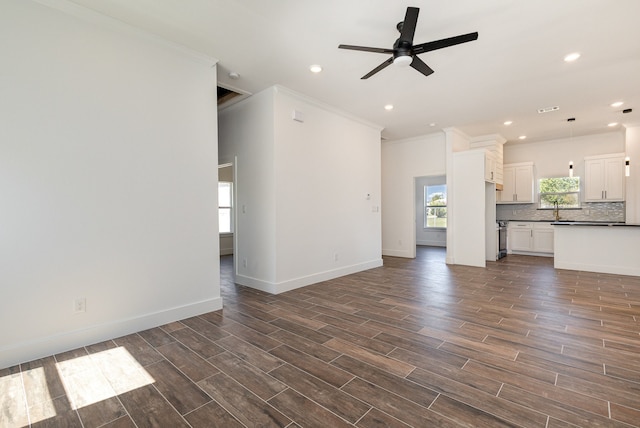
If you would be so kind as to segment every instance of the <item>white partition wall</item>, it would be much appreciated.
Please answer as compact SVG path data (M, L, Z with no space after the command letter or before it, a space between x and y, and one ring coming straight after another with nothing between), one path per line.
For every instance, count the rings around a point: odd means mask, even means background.
M445 135L441 132L410 139L382 142L382 204L383 208L382 219L382 251L384 255L411 258L415 257L416 233L416 213L414 187L416 177L439 175L444 175L446 170L446 160Z
M0 15L0 56L3 60L0 82L0 202L0 285L0 368L213 310L221 309L217 225L217 122L215 61L176 48L113 20L62 1L48 3L64 6L74 15L28 0L3 0ZM76 300L84 302L84 311L75 314Z
M381 265L380 128L281 87L272 87L237 103L220 113L220 156L225 162L235 159L236 177L236 279L238 283L273 293L277 293Z
M453 153L453 169L452 173L453 185L449 190L449 196L452 200L455 211L455 216L450 225L452 242L450 246L452 250L452 263L473 266L485 267L486 253L485 241L486 237L485 207L486 199L486 191L484 178L485 154L484 148Z

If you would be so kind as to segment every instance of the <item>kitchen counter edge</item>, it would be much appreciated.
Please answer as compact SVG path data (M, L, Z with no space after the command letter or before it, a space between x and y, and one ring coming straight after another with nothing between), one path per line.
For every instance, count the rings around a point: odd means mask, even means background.
M593 222L571 221L553 221L550 225L559 226L596 226L619 227L640 227L640 224L619 222Z

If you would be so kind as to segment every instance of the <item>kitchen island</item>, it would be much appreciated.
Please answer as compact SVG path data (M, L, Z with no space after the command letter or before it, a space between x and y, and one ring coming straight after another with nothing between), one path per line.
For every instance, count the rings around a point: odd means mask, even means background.
M554 227L554 267L558 269L565 269L640 276L640 224L596 222L577 222L559 221L551 223Z

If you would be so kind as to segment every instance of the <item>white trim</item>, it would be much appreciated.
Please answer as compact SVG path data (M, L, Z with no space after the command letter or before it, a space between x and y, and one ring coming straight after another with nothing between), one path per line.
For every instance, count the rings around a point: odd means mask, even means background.
M434 135L438 135L442 136L444 132L440 131L436 131L428 134L425 134L413 137L409 137L401 139L390 139L384 140L384 145L391 145L421 141L429 137ZM434 175L445 175L445 171L440 174L436 173L434 174L429 173L429 176Z
M443 128L442 131L446 134L448 133L455 134L461 137L469 142L471 141L471 137L463 132L457 128L453 127L446 127L448 128Z
M498 144L504 145L507 141L502 135L498 134L490 134L486 135L472 137L470 139L470 143L476 147L473 148L484 147L492 147Z
M278 294L321 282L337 278L351 274L382 266L383 262L381 259L371 261L343 267L293 279L276 283L262 280L243 275L236 275L235 282L238 284L253 288L272 294Z
M382 252L383 256L397 257L408 258L416 258L415 254L409 250L387 249L382 249ZM415 236L415 231L413 235Z
M92 326L85 328L61 333L36 339L26 342L11 345L0 349L0 367L7 367L88 345L123 336L187 318L222 309L223 302L221 297L210 299L143 315Z
M510 251L512 252L508 252L508 254L521 255L537 256L542 257L554 257L554 253L537 252L517 251Z
M384 127L365 120L340 109L307 96L280 85L274 85L273 88L276 93L282 93L298 99L306 103L354 121L366 126L370 127L381 133Z
M446 242L444 242L436 240L417 240L415 245L422 246L429 246L442 247L446 247Z
M627 267L623 266L602 264L584 263L560 261L555 261L554 268L557 269L563 269L580 271L604 273L621 275L640 276L640 267Z
M617 158L622 157L623 159L626 155L626 153L615 153L613 154L605 154L601 155L585 156L584 159L585 161L589 160L593 160Z
M116 32L139 37L171 49L203 64L213 67L218 63L218 59L197 51L191 49L183 45L170 41L159 36L131 25L119 20L67 0L33 0L35 2L77 18L89 23L98 25L103 28L107 28Z

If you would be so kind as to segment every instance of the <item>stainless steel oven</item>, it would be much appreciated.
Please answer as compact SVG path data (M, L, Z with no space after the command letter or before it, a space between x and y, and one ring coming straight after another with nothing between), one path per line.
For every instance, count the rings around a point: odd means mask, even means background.
M497 221L498 240L498 247L497 258L499 259L505 257L507 254L507 221Z

